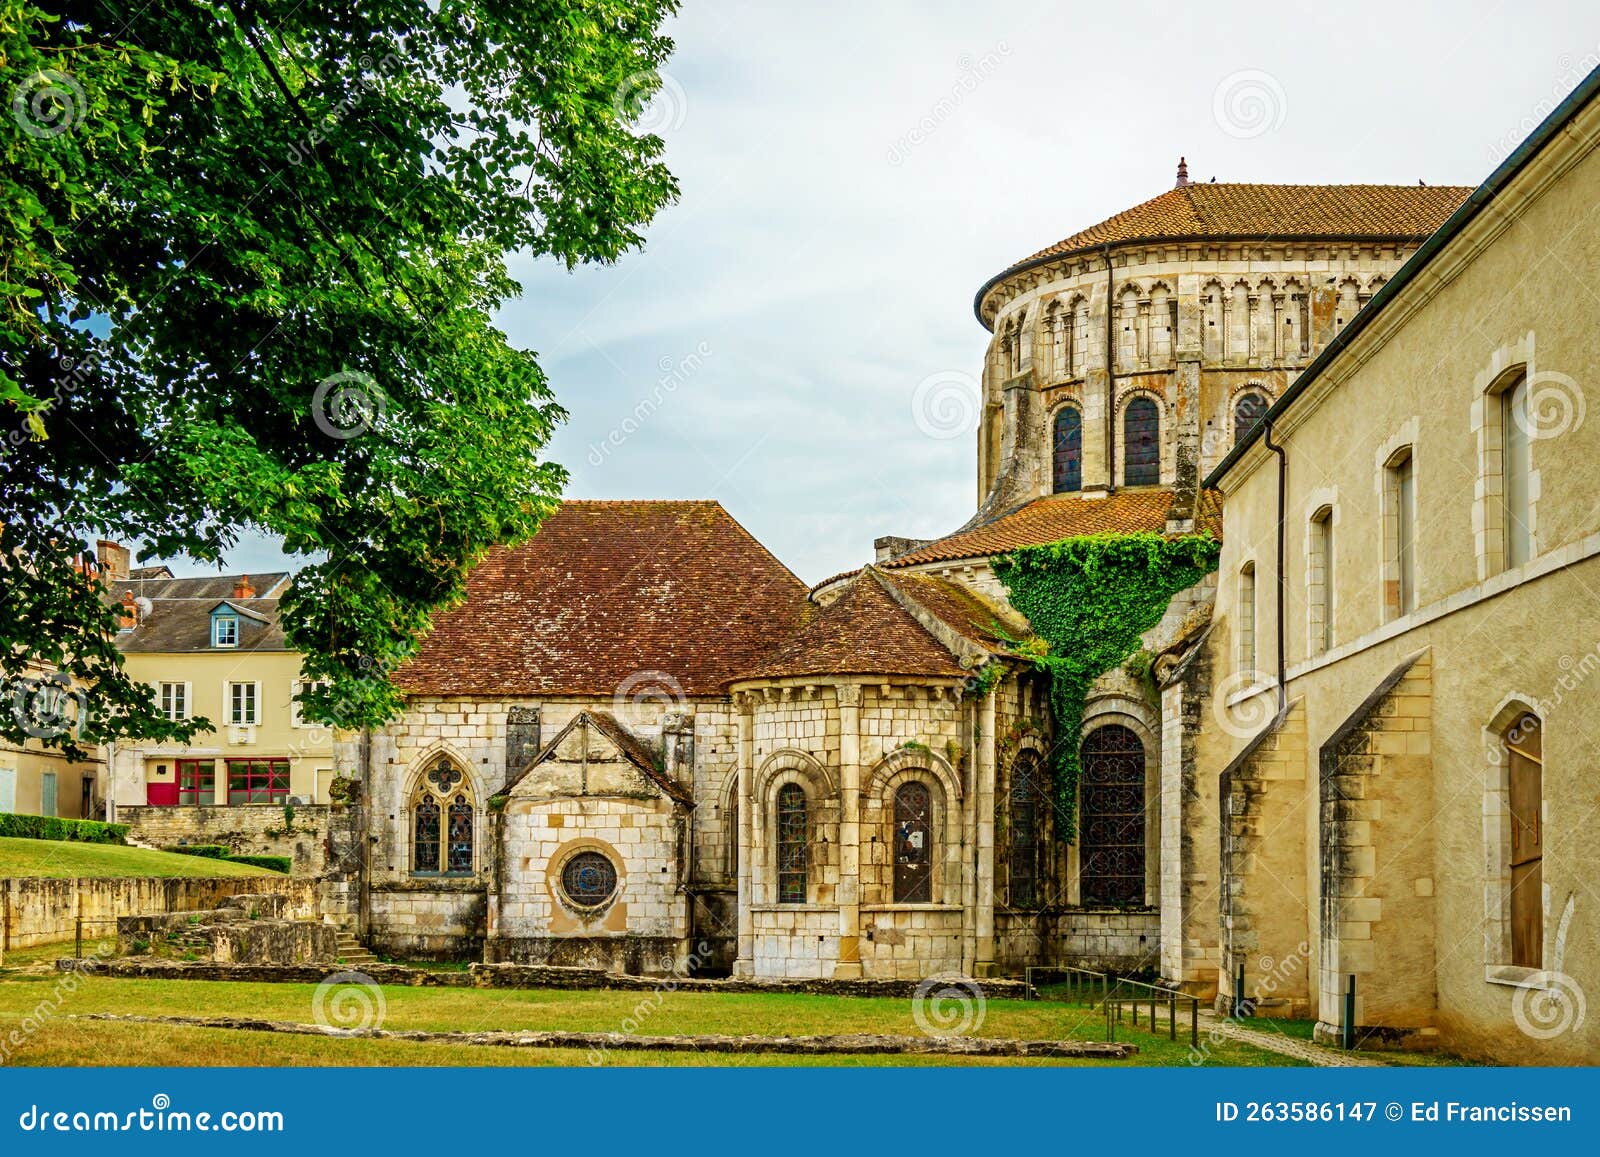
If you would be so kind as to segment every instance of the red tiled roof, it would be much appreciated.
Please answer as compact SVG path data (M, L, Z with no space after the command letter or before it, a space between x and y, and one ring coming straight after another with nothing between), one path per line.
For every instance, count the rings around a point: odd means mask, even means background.
M1193 183L1173 189L1066 238L1011 266L1006 272L1039 259L1104 245L1147 239L1209 237L1312 238L1363 237L1421 240L1436 230L1472 191L1471 187L1382 185L1295 185L1227 183Z
M967 674L952 655L909 612L902 608L882 585L885 580L874 568L866 568L834 601L814 611L803 628L764 659L738 672L737 680L845 674L959 676Z
M883 564L885 568L900 568L921 564L990 557L1025 546L1041 545L1076 536L1104 532L1165 531L1166 515L1172 504L1172 491L1163 487L1122 490L1103 497L1086 497L1078 493L1050 495L1029 502L983 524L967 528ZM1220 537L1221 522L1214 495L1204 494L1197 529Z
M395 681L409 693L435 695L614 695L635 675L659 672L677 683L685 695L717 695L730 675L754 663L800 626L808 588L714 501L571 501L563 503L526 545L492 551L469 575L466 602L440 615L417 655L399 670Z

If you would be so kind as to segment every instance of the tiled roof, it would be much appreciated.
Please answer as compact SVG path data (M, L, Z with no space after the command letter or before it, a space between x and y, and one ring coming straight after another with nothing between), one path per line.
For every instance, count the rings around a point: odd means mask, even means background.
M440 615L415 656L397 672L396 683L409 692L433 695L608 695L674 691L653 675L659 673L688 695L721 694L725 681L793 633L805 612L807 588L715 501L570 501L562 504L527 544L491 552L469 575L466 602Z
M151 611L142 614L133 631L117 634L118 645L124 652L147 653L215 652L223 653L289 650L278 617L279 600L275 598L226 599L207 598L151 598ZM214 648L211 644L211 611L223 601L243 612L238 625L238 646L229 648Z
M883 579L912 601L968 640L988 649L1005 649L1010 644L1027 637L1032 631L1025 618L1008 609L992 603L970 587L933 576L911 572L881 573Z
M292 577L289 572L272 572L244 575L216 575L174 578L143 577L136 570L126 579L107 582L106 589L111 602L119 602L126 590L138 597L157 599L208 599L212 601L231 598L236 584L241 577L248 579L256 597L267 598L282 595Z
M760 661L741 670L734 678L741 680L828 675L915 675L961 677L967 673L956 660L882 585L885 579L875 568L867 567L834 601L814 611L800 631Z
M1075 536L1105 532L1165 531L1167 513L1172 504L1172 491L1163 487L1121 490L1104 497L1088 497L1075 493L1038 498L980 525L967 528L882 564L892 569L923 564L990 557L1025 546L1042 545ZM1220 537L1221 523L1215 496L1207 492L1202 498L1197 528Z
M1294 185L1226 183L1192 183L1168 191L1064 239L1015 264L1024 265L1041 258L1099 246L1146 239L1206 237L1314 238L1365 237L1420 240L1435 231L1472 191L1471 187L1383 185Z

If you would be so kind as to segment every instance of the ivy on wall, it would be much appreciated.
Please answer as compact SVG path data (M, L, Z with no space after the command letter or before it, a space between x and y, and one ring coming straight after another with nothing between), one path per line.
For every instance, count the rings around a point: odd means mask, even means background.
M1173 596L1215 571L1221 544L1208 534L1167 538L1153 532L1092 534L1019 550L992 559L993 570L1007 591L1012 605L1050 647L1034 661L1051 675L1051 703L1058 740L1051 755L1058 838L1073 843L1077 834L1076 806L1080 773L1079 742L1088 692L1096 678L1127 661L1139 648L1141 635L1159 622Z

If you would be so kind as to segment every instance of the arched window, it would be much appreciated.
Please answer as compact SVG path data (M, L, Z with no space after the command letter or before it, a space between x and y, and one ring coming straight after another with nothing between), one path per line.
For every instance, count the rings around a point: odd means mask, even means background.
M1139 905L1145 901L1145 751L1138 737L1125 726L1110 724L1091 731L1081 747L1080 810L1083 824L1080 851L1080 901L1087 905Z
M1249 431L1268 409L1268 404L1264 395L1254 391L1246 391L1238 397L1235 403L1234 411L1233 430L1235 443L1242 441Z
M804 788L795 783L783 784L777 794L777 860L778 902L804 904L807 898L807 801Z
M1056 493L1080 491L1082 485L1082 421L1080 412L1074 407L1066 406L1057 412L1054 423L1053 474L1053 489Z
M1257 663L1256 626L1256 573L1254 563L1247 563L1242 567L1239 575L1237 620L1238 624L1238 670L1242 672L1254 672Z
M1536 715L1524 714L1504 733L1503 742L1508 763L1508 790L1511 834L1509 854L1510 886L1511 965L1536 969L1543 968L1542 823L1542 723Z
M1038 906L1040 893L1042 826L1046 798L1043 779L1043 765L1037 753L1030 750L1019 754L1012 767L1008 810L1009 846L1009 902L1012 907L1029 908Z
M1391 456L1384 472L1384 518L1383 522L1385 567L1384 600L1387 618L1392 619L1408 613L1416 607L1415 522L1415 469L1411 447L1404 447Z
M441 758L423 777L414 795L411 810L412 838L412 872L417 873L472 874L475 862L475 808L465 777L448 759Z
M907 781L897 789L894 798L894 901L901 903L929 903L932 897L931 792L926 785L917 781Z
M1124 485L1151 485L1159 483L1160 469L1159 418L1156 403L1148 397L1140 396L1129 402L1124 412L1124 442L1125 448Z

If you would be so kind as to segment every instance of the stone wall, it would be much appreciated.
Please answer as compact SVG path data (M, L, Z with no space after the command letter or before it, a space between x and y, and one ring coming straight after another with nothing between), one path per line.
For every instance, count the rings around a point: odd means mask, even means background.
M120 917L117 922L117 949L121 955L149 955L229 963L288 965L335 961L338 956L338 929L316 920L297 920L283 918L289 907L284 896L247 894L226 898L219 909L189 913Z
M1141 975L1159 971L1160 914L1156 910L1078 909L1057 914L1054 935L1049 946L1050 961L1124 975Z
M962 971L963 910L959 904L869 905L862 906L861 958L864 976L869 979L918 979L935 975L959 975Z
M758 977L826 978L832 976L838 956L840 920L837 906L816 904L752 905L753 941L755 972Z
M351 809L326 805L295 806L291 828L286 825L286 808L275 805L203 806L119 806L118 821L130 824L130 840L158 848L181 843L226 845L233 854L290 856L292 874L297 877L321 877L330 870L330 836L336 828L347 827L352 821Z
M230 896L268 892L286 897L287 911L294 919L320 916L319 886L313 881L250 876L233 878L183 878L67 879L25 878L0 880L0 951L73 940L82 917L86 944L115 938L116 920L122 916L189 912L216 909Z
M476 960L482 958L486 921L486 885L481 881L441 879L379 883L371 887L368 896L370 918L366 943L374 952L406 960Z

